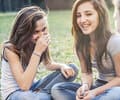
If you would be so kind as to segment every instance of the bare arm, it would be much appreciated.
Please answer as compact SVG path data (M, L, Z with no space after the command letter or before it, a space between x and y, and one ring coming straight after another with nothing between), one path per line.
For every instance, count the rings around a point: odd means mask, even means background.
M35 76L37 68L40 58L41 57L38 57L34 55L32 55L29 63L26 70L24 71L21 64L19 57L14 53L8 49L6 49L5 52L8 62L10 65L11 70L15 79L19 86L22 90L28 90L30 87Z
M93 80L92 73L88 73L87 70L87 68L84 60L81 54L79 52L79 56L78 57L80 62L81 74L82 74L81 77L82 83L88 83L89 87L90 88L93 82Z
M36 45L33 52L37 53L38 54L40 55L38 56L33 53L31 56L28 66L25 67L27 67L25 71L24 72L23 67L19 58L17 54L16 54L10 50L6 48L5 51L5 55L7 59L9 64L14 77L19 86L22 90L28 90L30 88L34 78L36 74L37 69L41 56L41 55L48 46L49 43L47 37L48 39L48 37L44 35L42 36L37 40Z
M76 93L77 93L76 96L76 100L82 100L84 96L86 90L87 92L89 90L91 86L93 81L92 74L93 73L88 73L87 71L87 67L85 63L85 61L80 53L78 55L77 53L80 63L81 73L82 75L81 76L82 86L78 89Z
M51 61L53 62L49 62L46 66L47 69L52 70L60 70L63 75L67 78L71 77L75 75L75 73L74 69L67 65L66 64L58 63Z

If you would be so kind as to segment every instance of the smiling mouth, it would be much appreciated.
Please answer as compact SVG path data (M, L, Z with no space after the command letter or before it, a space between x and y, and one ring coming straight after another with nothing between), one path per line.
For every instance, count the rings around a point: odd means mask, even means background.
M87 30L88 29L90 25L88 24L84 24L81 26L83 30Z
M88 27L82 27L83 30L88 30Z

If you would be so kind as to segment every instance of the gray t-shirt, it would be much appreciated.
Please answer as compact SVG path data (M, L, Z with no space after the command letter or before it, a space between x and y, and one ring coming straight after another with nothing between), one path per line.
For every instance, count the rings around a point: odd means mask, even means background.
M102 61L104 66L104 70L100 70L98 67L95 58L92 62L92 66L98 70L98 75L99 73L98 78L99 79L106 81L109 81L113 79L116 75L114 65L114 61L113 63L112 56L113 56L119 53L120 53L120 45L119 47L120 39L120 34L115 34L111 36L108 42L107 47L108 54L107 57L107 61L104 55L102 59Z

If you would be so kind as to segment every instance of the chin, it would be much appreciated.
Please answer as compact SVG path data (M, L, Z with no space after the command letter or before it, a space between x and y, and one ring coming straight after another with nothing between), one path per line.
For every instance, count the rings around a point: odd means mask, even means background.
M84 35L90 35L92 33L88 32L83 32Z

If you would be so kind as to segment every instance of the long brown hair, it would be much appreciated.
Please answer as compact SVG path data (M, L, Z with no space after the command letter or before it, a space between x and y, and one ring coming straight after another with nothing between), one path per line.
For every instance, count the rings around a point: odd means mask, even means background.
M99 17L99 24L95 31L95 39L97 48L96 57L97 63L99 68L102 69L103 66L102 61L102 57L105 52L105 54L107 53L106 46L109 39L111 35L109 24L107 8L105 3L104 0L76 0L73 6L72 11L72 32L74 39L75 48L78 56L79 58L79 54L80 52L85 60L86 65L87 67L87 71L90 72L92 71L91 66L93 65L91 65L90 48L90 37L88 35L84 35L82 32L82 31L77 24L77 19L76 14L78 6L83 3L88 1L92 3L94 8L97 12Z
M5 43L4 47L9 49L14 52L18 55L22 63L24 70L28 64L32 53L34 49L35 45L31 40L31 39L33 35L35 30L36 24L37 21L45 17L46 17L46 15L44 11L39 7L35 6L30 6L32 7L26 7L19 11L15 19L9 40ZM41 62L43 59L46 63L50 61L49 51L48 48L47 49L42 55L40 62Z

